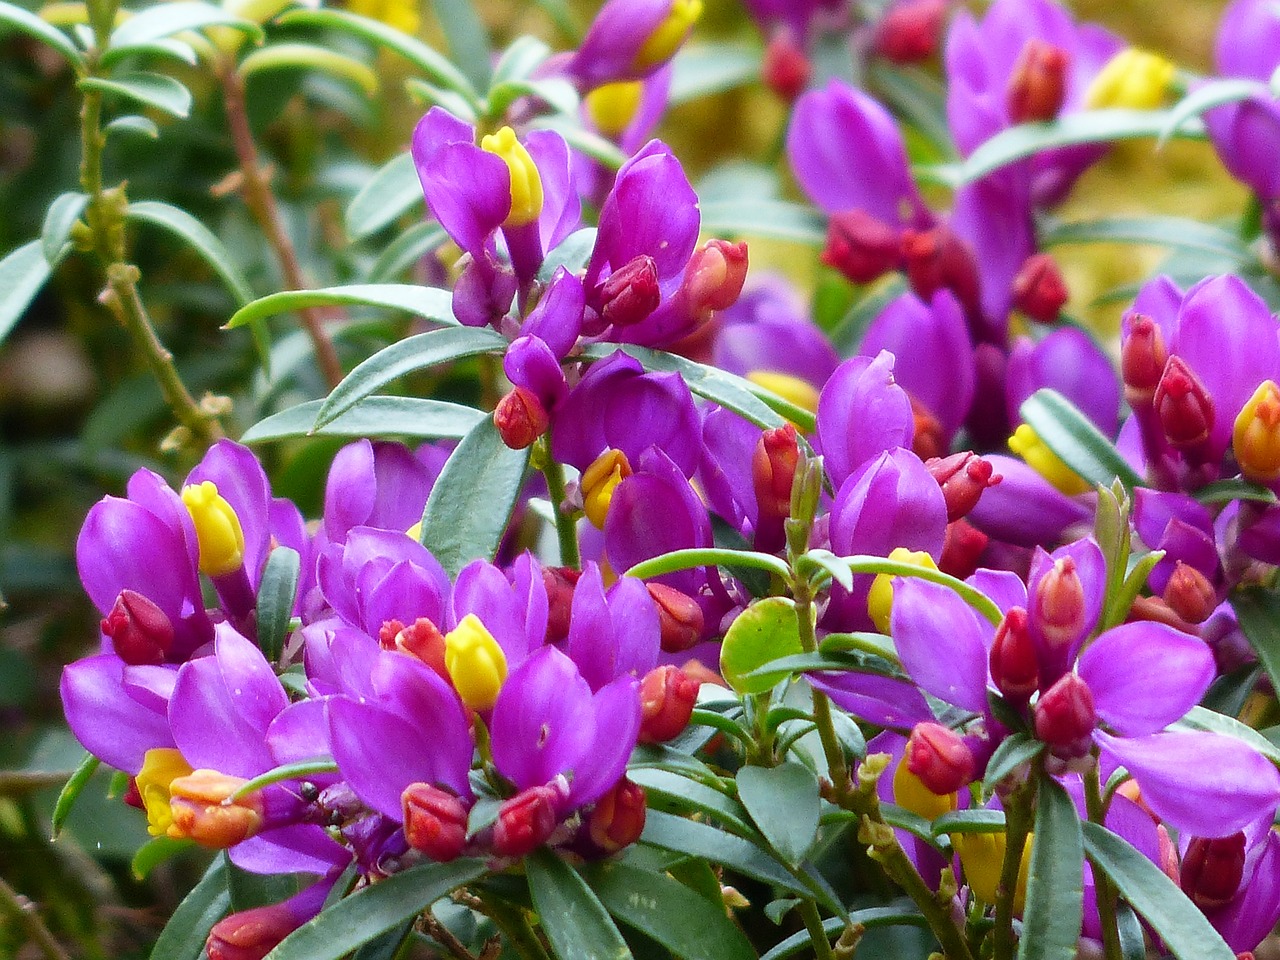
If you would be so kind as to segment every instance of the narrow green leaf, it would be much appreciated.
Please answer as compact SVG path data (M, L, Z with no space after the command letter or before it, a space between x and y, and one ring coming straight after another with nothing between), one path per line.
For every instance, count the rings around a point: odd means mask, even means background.
M902 277L894 274L868 291L853 304L830 332L831 341L841 357L855 356L870 324L884 311L889 304L906 293L908 287Z
M488 328L456 326L412 336L384 348L362 362L345 377L329 395L316 418L317 427L325 426L377 390L404 375L456 360L504 349L508 342L502 335Z
M411 439L461 439L488 417L478 410L449 402L405 397L370 397L321 428L315 428L316 417L325 401L313 400L269 416L246 431L240 439L245 444L311 436L340 437L403 437Z
M138 849L131 862L131 871L134 877L140 881L145 879L155 867L182 851L195 846L191 839L176 839L162 835L153 838Z
M849 924L859 924L868 929L887 926L906 925L927 929L928 923L922 915L891 907L877 907L850 912L847 921L839 916L823 920L823 929L830 938L835 937ZM812 953L812 941L807 931L801 931L778 944L761 956L760 960L783 960L807 951Z
M767 678L753 678L748 675L757 669L781 657L802 653L797 612L794 602L784 597L770 597L754 602L733 621L725 635L720 652L720 673L734 690L741 694L759 694L771 689L774 684Z
M343 306L369 306L404 312L448 325L458 325L452 313L452 295L449 291L410 284L363 284L299 291L285 291L269 295L244 306L231 317L223 329L233 329L258 319L312 307Z
M225 283L239 305L248 304L253 298L252 290L222 241L192 215L177 207L159 201L142 201L129 204L127 215L129 219L157 226L173 234L191 246Z
M449 457L426 503L421 526L421 541L453 577L469 562L479 558L493 560L524 482L530 450L513 451L504 444L491 417L485 417L467 435Z
M1280 689L1280 596L1275 591L1262 587L1249 587L1235 590L1229 598L1242 630L1276 689Z
M491 88L488 99L489 115L500 116L518 99L526 96L540 99L556 113L566 116L577 117L581 99L576 87L563 77L549 77L536 80L520 79L506 81Z
M355 58L327 48L305 43L285 43L277 42L254 51L239 62L238 71L246 79L259 73L281 69L314 69L355 84L368 97L376 96L379 86L378 75L369 65Z
M878 656L894 664L899 663L899 657L891 639L882 634L862 631L849 633L832 633L824 637L819 645L819 651L825 655L848 651L857 651Z
M802 559L815 565L830 574L833 580L847 590L853 590L853 575L846 564L842 563L839 557L830 551L823 549L815 549L807 552Z
M260 42L263 36L262 28L255 23L237 16L219 7L196 0L179 0L150 7L136 12L112 32L108 46L108 53L149 44L185 31L214 26L229 27L244 33L254 42Z
M735 831L746 834L755 833L744 807L731 797L707 785L668 771L655 769L636 769L629 774L630 778L657 799L664 798L670 802L665 805L677 807L683 813L699 813L722 823Z
M414 929L414 920L411 919L386 931L363 945L352 955L351 960L396 960L401 948Z
M1051 777L1042 777L1039 784L1035 822L1035 831L1027 882L1026 905L1018 953L1019 960L1074 960L1081 931L1083 896L1083 848L1080 819L1074 804L1063 788Z
M1122 902L1117 905L1117 927L1123 960L1146 960L1147 955L1145 937L1141 923L1136 914L1128 904Z
M118 117L106 124L104 129L107 134L116 133L131 133L153 139L159 139L159 128L150 118L138 115L126 115Z
M586 268L595 245L597 236L597 229L593 227L585 227L573 232L546 255L538 274L538 279L545 283L550 281L559 267L564 266L570 273L575 273Z
M1056 391L1047 388L1039 390L1025 401L1020 408L1021 418L1034 429L1039 439L1071 469L1091 485L1110 486L1117 478L1128 488L1140 485L1142 480L1111 443L1072 403Z
M368 280L372 283L394 281L423 258L441 247L449 238L438 224L431 222L422 222L415 224L389 244L377 258L370 270Z
M553 130L561 135L569 146L596 160L610 169L616 171L627 161L628 156L613 142L599 135L584 129L576 118L569 118L559 115L550 115L538 118L530 124L533 128Z
M541 928L550 941L554 954L562 960L625 960L633 955L600 901L575 870L544 847L525 859L526 868L533 905L539 916Z
M316 775L336 772L338 768L333 760L326 758L318 758L311 760L300 761L279 766L265 772L245 782L230 797L228 802L235 802L255 792L273 784L293 779L305 779Z
M64 246L68 243L71 230L88 203L88 196L77 191L60 194L47 209L41 236L41 243L46 261L51 265L56 264L61 258Z
M231 910L231 899L228 884L228 870L226 854L219 854L196 886L179 905L159 936L152 950L152 956L169 960L196 960L202 956L209 932L215 924Z
M525 35L518 37L504 50L494 66L492 80L494 86L514 80L527 79L551 55L552 50L545 42L535 37Z
M1005 832L1006 820L1003 811L980 808L948 812L931 821L930 829L934 836L943 836L952 834L985 833Z
M0 263L0 343L4 340L48 279L53 265L47 260L40 240L33 240L9 253Z
M820 213L807 206L779 200L739 199L728 201L716 201L705 204L701 209L703 231L710 234L735 236L742 235L794 242L820 248L826 244L826 221Z
M111 78L91 77L80 80L78 85L83 89L113 94L162 111L180 118L189 116L192 103L192 96L189 90L177 80L162 74L140 71L118 75Z
M1199 731L1206 731L1233 737L1246 743L1280 767L1280 748L1255 729L1232 717L1224 715L1197 705L1171 727Z
M373 233L396 220L403 214L425 201L412 156L406 152L398 155L380 168L369 181L352 199L345 213L346 228L352 239L360 239Z
M962 167L962 183L972 182L1008 165L1046 150L1089 143L1107 143L1119 140L1159 136L1168 126L1171 111L1163 110L1150 111L1115 109L1106 109L1064 115L1054 122L1025 124L1006 129L981 145L969 157ZM1179 130L1180 137L1199 138L1204 137L1203 124L1190 121Z
M1024 733L1015 733L1003 741L993 754L987 766L987 771L984 780L984 791L988 794L992 793L998 783L1020 766L1031 761L1044 750L1044 743Z
M748 840L725 832L713 826L657 810L648 810L640 842L671 851L702 857L749 877L806 896L812 895L786 868L770 854Z
M56 801L51 820L51 839L56 840L64 825L76 801L100 765L100 759L86 752L84 756L74 772L63 787Z
M301 562L297 551L285 546L278 546L270 551L261 579L256 605L257 642L268 662L275 663L280 659L289 627L297 594Z
M588 883L607 910L625 924L645 934L665 947L682 960L753 960L757 955L750 943L726 913L723 905L700 896L690 896L690 889L671 877L618 862L604 862L591 865L587 872Z
M1169 216L1119 217L1056 224L1041 233L1040 239L1043 246L1095 243L1127 243L1156 245L1207 253L1239 263L1246 263L1253 259L1251 251L1234 233L1188 218Z
M735 566L764 570L785 578L789 576L790 571L786 563L777 557L757 552L710 548L692 548L674 551L643 561L626 571L626 575L643 579L681 570L710 565Z
M429 109L437 105L467 123L474 124L478 123L482 112L481 105L475 104L462 94L452 89L440 86L415 78L410 78L405 81L405 90L416 103Z
M83 57L69 37L37 15L26 9L6 2L0 2L0 24L7 24L27 35L41 41L57 50L77 71L84 67Z
M806 857L816 838L820 811L819 787L813 772L799 763L783 763L773 767L746 766L739 770L736 778L739 790L739 798L766 839L783 860L797 867Z
M103 54L101 61L103 66L109 68L118 62L131 57L146 57L153 56L174 58L189 66L196 66L199 61L199 56L194 48L188 43L177 38L167 37L131 46L109 50Z
M868 659L859 652L843 654L839 651L809 654L804 653L785 656L772 660L746 674L746 679L763 683L768 682L770 687L792 675L819 671L858 672L879 673L883 671L868 669Z
M1235 500L1244 500L1268 504L1280 502L1275 493L1268 488L1248 481L1240 477L1217 481L1197 490L1193 495L1199 502L1209 504L1228 503Z
M963 600L996 626L1003 620L1003 614L995 603L983 593L965 582L939 571L869 555L857 555L839 558L855 573L886 574L921 579L948 587L958 594Z
M734 43L696 43L683 46L672 60L673 70L668 102L673 106L702 97L726 91L759 81L763 53L758 47Z
M483 861L475 859L461 859L446 863L431 863L409 869L363 889L328 908L290 935L268 954L268 960L336 960L402 922L413 917L450 892L484 875L486 867Z
M1085 851L1091 862L1114 882L1121 895L1163 940L1169 951L1180 960L1234 960L1235 955L1200 911L1162 870L1118 836L1096 823L1081 823Z
M452 61L459 66L476 90L485 90L490 84L492 58L490 40L479 14L471 0L432 0L433 7L450 49Z
M1157 148L1161 146L1189 120L1202 114L1215 107L1259 96L1269 99L1270 95L1267 85L1259 81L1239 78L1210 80L1193 90L1168 111L1168 118L1158 137Z

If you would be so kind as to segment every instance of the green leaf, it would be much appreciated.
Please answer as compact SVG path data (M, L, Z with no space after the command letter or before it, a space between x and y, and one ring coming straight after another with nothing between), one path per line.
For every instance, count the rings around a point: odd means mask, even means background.
M359 239L372 234L415 207L424 203L424 196L412 156L407 152L398 155L379 169L365 186L354 196L346 210L345 223L347 231L353 239Z
M163 38L136 45L107 51L103 56L101 61L104 67L109 67L126 58L151 56L172 57L189 66L196 66L199 61L199 56L196 51L188 42L175 38Z
M246 79L256 74L281 69L313 69L353 83L368 97L376 96L379 86L378 75L369 65L353 57L322 47L305 43L283 43L277 42L252 52L241 61L237 70Z
M786 563L773 555L754 552L712 548L690 548L670 552L641 562L626 571L626 575L643 579L681 570L712 565L745 567L764 570L785 578L789 576L790 571Z
M1004 832L1006 827L1006 819L1003 811L979 808L947 812L930 823L930 830L935 837L953 834L984 833Z
M879 283L855 301L831 330L830 339L841 357L855 356L870 324L884 311L889 304L906 293L907 285L903 278L895 274Z
M491 88L488 99L489 115L500 116L520 97L528 96L540 99L556 113L567 116L577 116L581 100L577 90L569 81L562 77L549 77L537 80L522 79L506 81Z
M336 960L407 919L414 917L434 902L452 891L484 875L487 868L482 860L459 859L446 863L431 863L409 869L363 889L328 908L290 935L268 954L268 960Z
M1119 217L1056 224L1041 233L1040 240L1043 246L1089 243L1127 243L1156 245L1205 253L1242 264L1255 259L1248 247L1234 233L1188 218L1169 216Z
M476 90L484 90L490 83L492 58L490 41L482 21L471 0L432 0L433 7L450 49L452 62L458 64Z
M479 102L476 90L466 76L444 56L423 42L379 21L341 10L331 9L294 9L280 16L277 22L283 25L329 28L353 35L393 51L406 59L435 82L462 95L473 108Z
M228 884L228 868L225 854L219 854L196 886L179 905L161 933L152 950L151 956L168 960L196 960L202 956L209 932L215 924L231 910L231 899Z
M78 84L82 89L110 93L159 110L180 118L189 116L192 103L192 96L189 90L177 80L162 74L140 71L115 76L111 78L89 77L81 80Z
M100 759L86 752L84 756L74 772L63 787L56 801L51 820L51 838L56 840L73 808L76 801L99 767Z
M1089 143L1108 143L1119 140L1158 136L1167 128L1172 111L1163 110L1149 111L1117 109L1105 109L1064 115L1054 122L1025 124L1006 129L979 146L962 166L962 183L972 182L1006 166L1046 150ZM1203 124L1188 124L1179 132L1180 137L1203 138Z
M853 575L846 564L842 563L839 557L830 551L823 549L815 549L807 552L801 559L815 565L820 569L825 571L846 590L852 591L853 587Z
M136 12L112 32L107 49L107 54L124 51L132 47L143 46L188 30L195 30L212 26L229 27L244 33L255 43L261 41L263 32L260 26L216 6L196 0L181 0L157 5Z
M76 192L68 192L60 195L54 200L47 210L42 230L41 243L46 261L51 265L60 261L63 249L69 240L70 232L88 203L88 197L84 194Z
M541 928L551 943L554 954L562 960L625 960L633 955L600 901L576 871L552 852L543 848L526 858L525 863L533 905L539 916Z
M739 770L736 778L739 790L739 798L766 839L783 860L796 867L805 859L816 838L820 811L819 787L813 772L799 763L783 763L774 767L746 766Z
M378 257L369 272L368 281L375 283L394 280L424 257L441 247L449 238L438 224L431 222L422 222L415 224L389 244Z
M1280 748L1255 729L1236 719L1196 705L1182 718L1173 724L1171 728L1211 732L1231 737L1243 741L1280 767Z
M1080 935L1083 903L1083 850L1080 820L1075 805L1057 781L1047 776L1040 778L1035 819L1035 832L1028 874L1025 912L1018 954L1019 960L1073 960Z
M524 35L516 38L502 53L494 67L492 78L493 87L514 80L527 79L552 53L551 48L543 41L535 37Z
M488 417L478 410L449 402L405 397L370 397L321 428L315 428L316 417L325 401L313 400L269 416L252 427L241 436L241 442L254 443L311 436L338 437L403 437L413 439L460 439Z
M1081 823L1085 850L1091 862L1114 882L1121 895L1164 941L1167 948L1179 960L1234 960L1235 955L1200 911L1162 870L1118 836L1096 823Z
M702 896L691 896L690 888L666 875L645 870L620 862L604 862L591 865L587 872L587 880L605 908L625 924L645 934L665 947L682 960L754 960L757 954L742 932L728 916L722 903L715 903Z
M159 201L142 201L129 204L127 211L128 219L157 226L173 234L191 246L225 283L239 305L248 304L253 298L252 290L223 243L195 217L180 208Z
M289 627L297 594L301 562L297 551L285 546L277 546L270 551L262 574L256 605L257 643L268 662L275 663L280 659Z
M195 846L191 839L176 839L162 835L150 840L139 849L132 860L131 871L134 877L140 881L145 879L155 867L182 851Z
M720 659L721 674L734 690L741 694L758 694L769 690L774 684L767 678L750 678L750 674L758 668L782 657L803 652L800 639L798 617L794 602L784 597L770 597L754 602L733 621L725 635L721 648Z
M59 30L35 14L24 8L5 2L0 2L0 24L6 24L29 36L41 41L57 50L74 67L79 71L84 65L83 56L70 39Z
M1045 748L1044 743L1024 733L1016 733L1003 741L991 756L984 781L984 791L988 794L994 792L996 785L1017 768L1038 756Z
M1111 443L1071 402L1054 390L1045 388L1038 391L1021 404L1020 413L1023 420L1033 428L1041 441L1047 446L1072 470L1092 486L1100 485L1108 487L1118 478L1128 489L1140 485L1142 480Z
M326 758L318 758L281 765L265 772L245 782L231 794L228 802L235 802L255 792L273 784L293 779L305 779L316 775L337 772L337 765L333 760Z
M762 52L758 47L734 43L696 43L683 46L672 60L673 69L668 102L672 107L691 100L757 82L760 78Z
M1117 927L1123 960L1146 960L1147 955L1144 931L1136 914L1129 905L1122 902L1117 905Z
M317 415L316 426L322 427L346 412L375 391L404 375L456 360L504 349L508 341L500 334L488 328L456 326L411 336L379 351L359 364L332 391Z
M1276 689L1280 689L1280 596L1275 591L1262 587L1249 587L1235 590L1229 598L1242 630Z
M34 240L15 249L0 261L0 343L4 340L48 279L53 265L47 260L40 240Z
M884 574L921 579L948 587L958 594L965 602L985 617L994 625L998 625L1003 618L1003 614L995 603L983 593L965 582L939 571L885 558L868 555L857 555L840 558L853 573Z
M452 313L452 295L449 291L410 284L363 284L299 291L285 291L269 295L244 306L231 317L223 329L233 329L258 319L312 307L345 306L369 306L404 312L447 325L458 325Z
M421 527L421 540L453 578L470 561L480 558L491 560L496 553L524 482L530 450L511 450L503 442L491 417L485 417L467 435L449 457L426 502Z
M153 140L159 138L159 128L150 118L138 115L125 115L111 121L103 128L106 134L118 132L145 136Z
M887 926L908 925L927 929L928 923L922 915L891 907L878 907L849 912L847 921L839 916L823 920L823 929L830 938L836 936L849 924L858 924L868 929ZM806 951L812 954L812 942L808 931L801 931L778 944L761 956L760 960L783 960Z
M820 643L819 649L824 655L846 651L859 651L881 657L896 665L899 661L898 655L891 639L883 634L868 632L853 632L827 634Z
M560 115L550 115L537 118L529 126L539 129L550 129L560 134L570 147L583 153L612 170L617 171L629 158L615 143L595 133L583 129L576 118L571 119Z
M780 681L794 675L818 671L859 672L882 673L878 670L869 670L866 658L859 655L842 655L838 652L832 653L804 653L785 656L773 660L747 673L746 679L763 683L767 681L771 688Z
M827 232L825 220L820 213L807 206L780 200L738 199L739 200L709 202L701 207L702 222L701 228L704 233L733 236L742 235L794 242L820 248L825 245Z
M656 798L664 798L670 801L666 806L674 806L686 813L697 813L705 815L726 825L737 832L751 835L754 831L745 808L731 797L707 785L668 771L655 769L636 769L629 773L630 778Z
M546 255L538 274L538 279L544 283L550 282L558 268L563 265L570 273L575 273L586 268L595 245L597 236L597 228L587 227L574 231Z
M1158 137L1157 148L1161 147L1172 136L1191 118L1196 117L1215 107L1259 96L1270 99L1270 92L1265 84L1256 80L1230 78L1209 81L1199 86L1176 104L1168 112L1168 118Z
M1228 503L1235 500L1244 500L1266 504L1280 503L1275 493L1268 488L1251 482L1240 476L1214 482L1199 489L1192 495L1201 503L1211 504Z

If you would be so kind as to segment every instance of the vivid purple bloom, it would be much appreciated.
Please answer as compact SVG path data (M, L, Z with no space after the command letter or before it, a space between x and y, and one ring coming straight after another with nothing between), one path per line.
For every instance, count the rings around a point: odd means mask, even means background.
M995 540L1026 547L1038 546L1051 547L1068 537L1073 529L1085 524L1091 519L1093 511L1083 498L1069 497L1058 490L1022 460L998 454L983 456L1003 478L1000 484L987 489L967 517L968 521Z
M894 377L895 356L884 350L874 357L858 356L842 363L828 381L820 396L817 415L817 445L823 454L827 473L835 484L840 485L872 458L894 448L911 446L914 423L909 396Z
M1024 337L1015 342L1009 354L1005 385L1010 422L1020 422L1019 409L1024 401L1042 387L1054 389L1073 403L1106 437L1114 437L1119 428L1120 385L1112 364L1095 340L1080 328L1065 326L1052 331L1036 344Z
M169 748L175 745L168 719L168 706L177 678L177 670L170 666L128 665L111 653L80 659L64 668L60 686L61 699L68 724L78 740L92 754L116 769L135 775L141 770L146 752L154 748Z
M323 530L329 543L344 543L349 531L356 527L371 527L402 532L419 522L428 496L440 469L440 464L428 462L422 450L417 455L399 443L359 440L342 448L332 461L325 488Z
M672 13L673 0L608 0L598 12L579 48L565 67L565 73L572 78L585 90L607 83L644 78L665 65L666 57L647 63L640 53L646 42Z
M529 553L520 555L507 573L484 560L473 561L459 572L451 597L448 627L453 629L467 614L475 614L501 646L510 666L520 663L545 641L547 631L548 599L540 565Z
M1178 563L1188 564L1201 573L1211 582L1219 582L1222 573L1214 529L1214 517L1209 508L1190 497L1179 493L1153 491L1144 487L1134 490L1133 527L1144 544L1151 549L1164 551L1164 556L1149 573L1148 584L1155 595L1162 594Z
M661 632L657 611L648 591L642 582L632 577L621 577L605 592L599 565L588 562L574 589L569 632L564 649L593 691L599 691L617 678L629 676L640 680L658 665Z
M436 559L416 540L400 532L358 527L350 531L344 544L329 544L317 559L317 580L324 599L343 622L357 627L376 638L383 624L392 620L408 623L425 616L437 624L443 623L450 587L447 575Z

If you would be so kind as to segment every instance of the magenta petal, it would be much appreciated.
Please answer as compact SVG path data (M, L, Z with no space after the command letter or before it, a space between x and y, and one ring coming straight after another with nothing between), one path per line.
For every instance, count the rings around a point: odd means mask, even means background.
M244 535L244 565L252 582L256 583L270 547L269 513L271 497L270 486L262 466L250 449L225 438L217 442L189 474L185 483L190 485L212 480L221 495L235 511Z
M1265 848L1256 861L1253 871L1231 902L1219 909L1206 911L1206 916L1235 952L1241 953L1254 950L1275 927L1280 918L1280 836L1269 830L1262 842Z
M910 447L915 423L906 390L896 383L894 375L895 356L883 350L874 357L855 357L842 363L828 381L821 392L817 414L817 436L829 475L837 487L873 457L897 447Z
M569 632L566 644L566 651L592 689L599 689L613 679L616 674L616 643L605 597L602 577L597 563L588 563L574 588Z
M264 832L232 847L229 851L231 861L243 870L260 874L297 873L326 874L332 869L346 864L351 858L350 852L331 838L323 828L315 825L296 824Z
M401 796L405 788L415 782L434 783L436 769L431 757L437 748L430 733L381 707L336 696L328 701L327 707L333 755L345 780L360 799L372 809L398 822L402 820Z
M523 142L538 171L544 194L543 207L538 220L540 244L544 252L552 250L573 232L581 222L581 204L578 193L573 187L569 149L561 134L548 130L534 130L524 136Z
M147 749L174 747L164 704L156 706L131 697L125 687L125 674L141 668L127 668L117 656L107 654L80 660L66 666L63 671L60 689L66 719L76 737L89 752L114 768L134 775L140 770Z
M822 691L836 704L853 715L877 726L909 729L919 722L935 720L934 715L924 697L914 685L908 682L881 675L851 672L807 674L808 681L817 689Z
M494 762L499 771L521 789L544 785L579 762L595 741L596 731L591 689L570 659L555 648L547 646L537 651L508 676L495 705L490 726Z
M575 806L587 805L598 799L622 777L638 736L641 718L638 681L631 676L621 676L601 689L593 697L596 740L573 769L571 778L570 803Z
M274 719L267 730L267 739L276 764L281 765L325 758L331 755L329 744L329 732L324 698L314 698L291 704Z
M976 713L983 713L987 706L987 643L983 636L992 634L991 626L980 620L974 610L949 588L917 579L898 577L893 580L893 601L891 615L891 633L905 671L916 684L939 699Z
M511 211L510 173L502 158L468 143L448 144L422 156L415 141L414 157L428 206L432 214L458 246L475 257L481 257L485 242L503 223Z
M274 671L258 647L228 626L221 624L216 628L215 655L223 685L235 699L238 715L263 735L270 724L290 703Z
M1136 738L1116 738L1097 730L1093 736L1100 747L1128 770L1140 788L1143 800L1157 815L1175 829L1208 838L1230 836L1261 816L1271 817L1280 801L1280 773L1273 764L1251 747L1236 738L1205 732L1164 732Z

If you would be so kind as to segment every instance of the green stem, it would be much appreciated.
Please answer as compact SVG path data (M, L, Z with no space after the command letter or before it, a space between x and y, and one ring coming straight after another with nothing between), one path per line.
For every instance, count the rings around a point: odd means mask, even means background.
M524 911L492 900L484 900L487 913L498 926L504 936L522 960L551 960L532 927Z
M41 949L48 960L70 960L69 956L53 936L44 922L34 904L22 898L0 877L0 905L24 926L31 941Z
M549 434L538 441L542 445L543 473L546 479L548 494L552 507L559 545L561 565L578 569L581 563L576 528L576 522L572 513L567 513L561 508L566 497L566 487L563 466L551 456Z
M1006 815L1006 845L997 895L994 934L994 960L1013 960L1016 948L1013 926L1014 903L1016 898L1023 854L1032 824L1030 806L1035 787L1030 783L1012 792L1004 806Z
M851 791L849 771L843 748L836 733L829 700L825 694L815 688L812 693L814 720L819 732L837 803L843 804L839 798L847 796ZM817 653L818 644L814 628L812 587L809 582L797 576L793 591L795 600L800 642L804 653Z
M800 912L813 944L815 960L834 960L834 956L819 913L815 904L811 900L805 899L800 902Z
M1097 906L1103 939L1104 955L1108 960L1123 960L1123 952L1118 930L1117 913L1117 890L1111 880L1095 866L1094 873ZM1089 821L1104 826L1105 810L1102 799L1098 768L1095 756L1095 763L1085 777L1085 791L1086 807Z

